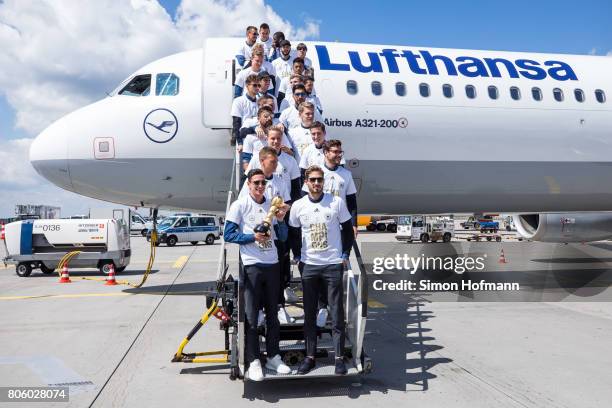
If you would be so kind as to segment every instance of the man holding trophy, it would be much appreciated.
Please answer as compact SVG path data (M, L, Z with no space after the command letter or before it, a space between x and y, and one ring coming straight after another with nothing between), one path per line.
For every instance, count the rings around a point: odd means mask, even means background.
M231 205L226 217L224 236L225 241L239 244L241 257L244 268L241 277L245 290L246 340L246 360L249 364L248 377L254 381L261 381L264 377L260 359L260 352L257 328L258 310L263 303L266 317L266 347L267 357L266 368L273 370L280 374L288 374L291 370L283 362L279 353L280 329L277 313L277 301L279 297L280 283L279 261L274 240L287 241L287 227L283 220L289 207L280 196L275 196L267 199L266 194L268 180L261 169L255 169L248 172L246 185L249 194L242 195Z

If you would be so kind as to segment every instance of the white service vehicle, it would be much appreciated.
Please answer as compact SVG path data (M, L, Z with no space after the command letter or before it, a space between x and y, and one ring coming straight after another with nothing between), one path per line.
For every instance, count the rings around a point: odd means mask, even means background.
M96 218L101 219L105 218L114 219L123 219L126 224L129 222L130 228L130 233L135 234L139 234L144 237L153 228L153 224L151 221L147 221L137 212L130 209L96 208L91 208L89 214L89 218Z
M408 242L417 241L428 242L430 238L431 225L427 224L425 215L406 215L398 217L398 223L396 237L397 241L404 241Z
M164 243L168 246L173 246L180 242L189 242L195 246L199 241L203 241L208 245L214 244L214 241L220 239L220 229L219 218L214 215L176 215L165 218L157 227L159 243ZM150 241L150 232L147 236L147 240Z
M48 220L28 220L13 222L5 226L5 243L7 256L3 259L4 263L16 264L16 274L23 277L29 276L34 268L40 268L44 274L52 274L63 256L72 251L82 251L70 261L70 267L80 267L97 268L103 273L109 273L112 264L117 272L122 272L129 264L131 255L130 238L127 224L121 219L88 219L84 220L76 219L52 219Z

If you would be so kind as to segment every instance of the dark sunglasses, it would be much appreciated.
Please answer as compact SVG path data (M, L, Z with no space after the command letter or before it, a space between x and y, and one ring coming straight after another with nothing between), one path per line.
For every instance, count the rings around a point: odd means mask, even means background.
M256 186L264 186L268 183L267 182L266 180L258 180L256 181L255 181L250 182Z
M324 179L323 177L309 177L309 182L314 183L323 183Z
M301 92L293 94L298 97L306 97L307 95L307 94L303 92Z

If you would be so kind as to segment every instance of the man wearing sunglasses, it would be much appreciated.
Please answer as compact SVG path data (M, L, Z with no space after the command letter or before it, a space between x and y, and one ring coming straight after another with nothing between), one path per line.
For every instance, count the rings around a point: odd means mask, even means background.
M277 315L277 301L279 294L280 276L277 250L273 241L285 241L287 237L287 228L283 220L288 208L287 204L283 206L276 215L270 235L254 231L256 226L261 224L270 209L271 200L266 197L267 180L262 169L253 169L247 176L247 193L239 198L231 205L226 217L224 241L239 244L243 269L240 277L244 290L246 325L246 360L249 364L247 375L252 381L261 381L264 377L260 359L259 337L257 330L258 312L262 303L266 312L266 349L267 357L266 368L273 370L280 374L289 374L291 369L283 363L279 353L280 327Z
M257 101L257 94L259 87L259 83L257 75L251 75L246 78L246 92L245 94L234 99L232 103L231 114L233 123L232 126L232 133L231 144L232 146L238 143L238 145L242 145L242 139L240 136L240 131L242 124L246 119L257 115L258 110Z
M332 333L335 357L335 374L344 375L347 371L344 361L345 325L344 320L342 280L344 265L348 260L354 238L350 214L344 201L338 197L324 192L325 177L323 169L318 166L311 166L305 172L308 195L294 202L289 217L290 243L294 258L298 263L302 277L304 312L304 333L306 344L306 357L298 370L298 374L306 374L314 368L317 343L317 311L320 292L325 290L332 317Z
M298 84L293 87L293 103L283 110L281 112L279 119L280 123L287 129L289 130L303 126L303 118L301 117L302 111L300 111L300 107L306 100L307 93L303 84ZM323 119L320 113L316 110L312 104L309 103L305 106L312 106L312 111L313 119L319 121L323 122Z

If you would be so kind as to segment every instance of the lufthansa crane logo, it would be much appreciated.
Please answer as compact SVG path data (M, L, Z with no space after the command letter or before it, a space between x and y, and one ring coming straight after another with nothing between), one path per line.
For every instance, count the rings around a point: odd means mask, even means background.
M143 129L146 136L152 141L158 143L166 143L173 139L177 133L178 129L178 121L174 113L167 109L163 108L158 108L148 113L143 122Z

